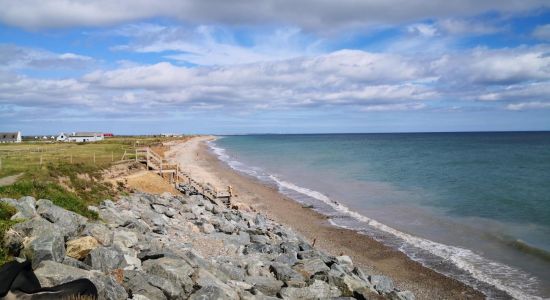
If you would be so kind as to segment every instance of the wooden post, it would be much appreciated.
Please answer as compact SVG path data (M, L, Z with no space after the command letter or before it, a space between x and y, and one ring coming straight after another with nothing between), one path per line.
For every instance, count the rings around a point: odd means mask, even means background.
M0 171L2 168L2 160L0 156Z
M93 161L95 165L96 163L96 154L94 151L93 156Z
M135 160L137 163L138 159L138 153L137 155L138 151L136 147L135 152Z
M114 153L112 150L111 155L111 161L114 162Z
M41 166L43 162L43 158L41 153L40 158L40 164Z
M70 163L73 164L73 156L71 153L70 158Z

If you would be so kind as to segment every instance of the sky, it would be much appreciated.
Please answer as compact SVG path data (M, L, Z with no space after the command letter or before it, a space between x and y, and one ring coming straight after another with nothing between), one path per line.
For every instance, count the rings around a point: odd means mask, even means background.
M0 131L22 131L23 135L48 134L77 131L101 131L119 134L193 133L233 134L252 133L301 133L550 130L550 1L544 0L291 0L17 0L0 0Z

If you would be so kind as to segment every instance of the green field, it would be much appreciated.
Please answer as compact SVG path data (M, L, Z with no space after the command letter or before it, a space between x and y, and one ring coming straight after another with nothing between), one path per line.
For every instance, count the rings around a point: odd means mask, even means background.
M174 138L140 137L127 137L123 138L110 138L100 142L88 143L38 142L30 141L17 144L0 144L0 181L7 176L21 174L14 184L0 186L0 198L12 198L17 199L24 196L32 196L38 199L49 199L55 204L89 218L95 219L99 216L86 208L90 205L95 205L106 199L112 199L121 191L109 183L102 180L102 171L114 164L135 159L135 149L139 147L154 146ZM5 205L0 205L0 242L3 242L3 233L15 222L8 220L14 212ZM0 261L6 260L10 256L4 249L0 249Z

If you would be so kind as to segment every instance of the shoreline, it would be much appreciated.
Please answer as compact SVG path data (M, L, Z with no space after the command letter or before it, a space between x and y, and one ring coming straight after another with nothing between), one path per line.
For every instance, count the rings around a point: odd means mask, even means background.
M264 184L257 179L232 169L211 152L205 141L213 137L201 137L189 142L184 149L178 145L170 150L172 157L181 163L183 159L188 171L201 180L212 182L219 187L231 185L238 195L232 200L237 206L246 208L250 207L272 219L291 228L299 233L312 243L315 239L315 247L334 255L349 255L354 262L367 270L389 276L394 279L399 288L413 291L417 299L484 299L485 295L471 287L459 281L441 274L422 265L418 262L412 260L403 253L387 246L367 236L348 229L341 228L330 224L327 217L309 208L304 207L294 200L282 194L275 188Z

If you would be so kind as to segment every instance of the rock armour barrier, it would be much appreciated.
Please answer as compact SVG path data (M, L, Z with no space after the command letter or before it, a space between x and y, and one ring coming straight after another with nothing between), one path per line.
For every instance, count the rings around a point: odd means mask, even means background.
M395 299L410 300L415 298L411 292L398 290L389 277L369 273L354 265L348 256L333 257L315 248L292 230L257 213L231 209L197 195L190 196L156 195L136 193L114 202L105 199L98 207L88 207L99 214L100 220L92 221L54 205L49 200L24 197L18 200L4 198L0 200L16 207L18 212L14 217L26 219L11 228L6 234L3 244L15 257L32 261L33 268L42 286L48 287L80 278L89 278L96 286L102 299L359 299Z

